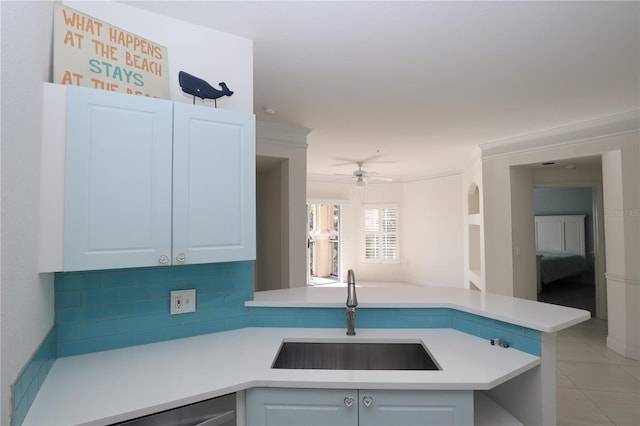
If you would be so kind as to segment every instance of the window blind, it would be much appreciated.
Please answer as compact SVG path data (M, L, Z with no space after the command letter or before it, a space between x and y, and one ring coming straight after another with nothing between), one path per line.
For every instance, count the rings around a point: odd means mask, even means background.
M364 207L364 260L368 261L389 262L395 262L399 260L398 239L398 230L399 212L397 207L373 206Z

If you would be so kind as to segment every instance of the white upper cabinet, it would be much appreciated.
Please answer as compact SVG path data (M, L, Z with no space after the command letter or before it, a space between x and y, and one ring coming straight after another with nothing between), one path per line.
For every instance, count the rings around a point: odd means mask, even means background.
M218 262L255 259L255 120L254 115L71 86L45 85L44 127L41 187L40 271L68 271ZM66 121L66 130L59 125L60 120Z
M192 105L176 103L174 107L173 184L173 251L174 263L203 263L255 259L255 121L253 115Z
M65 190L64 270L84 270L156 265L161 256L170 256L171 241L172 131L172 102L70 86L68 89Z

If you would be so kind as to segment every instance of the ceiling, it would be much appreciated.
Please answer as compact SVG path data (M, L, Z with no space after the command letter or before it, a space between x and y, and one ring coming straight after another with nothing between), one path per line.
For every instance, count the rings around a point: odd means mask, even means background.
M487 2L357 1L353 2L305 1L298 2L146 1L126 4L254 40L254 109L258 119L293 124L312 129L308 137L308 172L311 178L335 178L335 174L350 173L357 167L347 162L371 159L363 168L403 181L453 173L465 168L478 152L476 146L639 109L640 101L640 3L595 1ZM264 114L263 106L272 106L278 111L273 115Z

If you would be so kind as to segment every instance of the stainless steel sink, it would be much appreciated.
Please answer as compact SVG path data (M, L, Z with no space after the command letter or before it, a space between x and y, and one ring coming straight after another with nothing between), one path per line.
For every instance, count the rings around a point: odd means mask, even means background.
M284 341L271 368L280 369L319 369L342 370L440 370L439 366L421 343L389 342L381 343L359 342L290 342Z

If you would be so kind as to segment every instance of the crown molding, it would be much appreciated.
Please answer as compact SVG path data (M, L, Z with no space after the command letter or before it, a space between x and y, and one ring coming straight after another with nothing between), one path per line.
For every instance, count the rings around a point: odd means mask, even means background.
M631 133L640 130L640 109L623 113L556 128L512 138L479 145L483 159L503 156L518 153L540 150L551 146L555 147L586 142L594 139Z
M303 127L267 121L256 121L256 140L258 144L267 144L285 146L294 148L307 149L308 144L306 140L307 136L312 130Z

